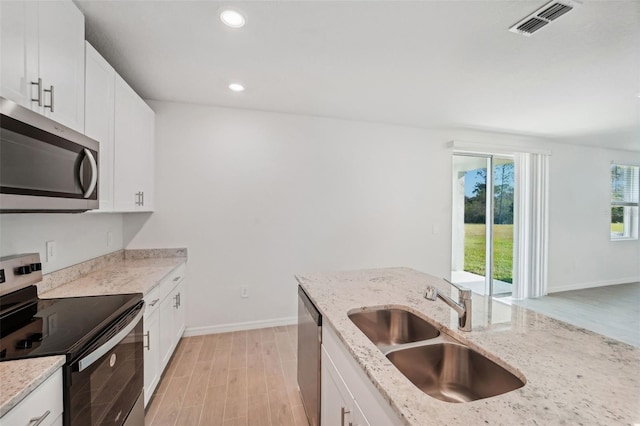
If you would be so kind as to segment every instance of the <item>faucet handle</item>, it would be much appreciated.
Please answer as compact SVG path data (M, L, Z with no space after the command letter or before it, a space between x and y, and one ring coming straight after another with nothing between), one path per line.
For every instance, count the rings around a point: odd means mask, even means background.
M434 301L437 299L438 293L437 288L433 286L428 286L424 295L425 298L429 300Z
M472 293L471 289L464 287L459 286L450 281L445 278L442 279L454 287L458 290L460 294L459 296L460 300L471 299Z

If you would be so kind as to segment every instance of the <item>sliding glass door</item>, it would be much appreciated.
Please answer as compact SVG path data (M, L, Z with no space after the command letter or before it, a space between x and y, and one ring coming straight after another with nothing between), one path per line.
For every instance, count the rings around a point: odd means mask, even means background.
M513 273L514 175L514 162L511 158L488 155L460 155L453 156L453 186L452 279L454 283L463 285L480 294L498 296L510 296L512 291Z

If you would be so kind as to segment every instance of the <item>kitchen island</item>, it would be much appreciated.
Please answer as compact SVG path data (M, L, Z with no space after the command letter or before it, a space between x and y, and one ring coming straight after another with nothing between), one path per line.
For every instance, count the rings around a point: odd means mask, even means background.
M346 350L396 416L399 424L416 425L438 424L455 425L485 424L498 425L543 424L566 424L603 425L640 423L640 349L565 323L517 306L511 306L477 295L473 297L473 331L463 332L457 330L457 314L440 300L430 301L423 298L426 286L434 286L445 295L451 295L451 286L441 279L407 268L380 269L299 275L295 277L323 316L323 327L330 327ZM353 323L347 314L369 308L401 308L412 312L434 324L442 331L481 353L526 381L523 387L501 395L464 403L449 403L432 398L413 385ZM373 426L377 419L368 419Z

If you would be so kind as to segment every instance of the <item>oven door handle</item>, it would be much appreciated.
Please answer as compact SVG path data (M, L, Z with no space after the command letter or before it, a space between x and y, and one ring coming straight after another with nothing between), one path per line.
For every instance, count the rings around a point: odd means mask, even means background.
M93 364L122 341L136 326L142 318L145 310L143 305L136 317L113 337L104 344L85 357L78 361L78 371L81 372Z

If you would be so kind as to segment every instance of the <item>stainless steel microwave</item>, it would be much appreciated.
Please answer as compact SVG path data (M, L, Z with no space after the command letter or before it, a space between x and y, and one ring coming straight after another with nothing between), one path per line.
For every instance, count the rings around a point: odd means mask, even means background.
M98 167L99 143L46 117L0 96L0 213L27 212L80 212L99 208L98 187L99 172Z

